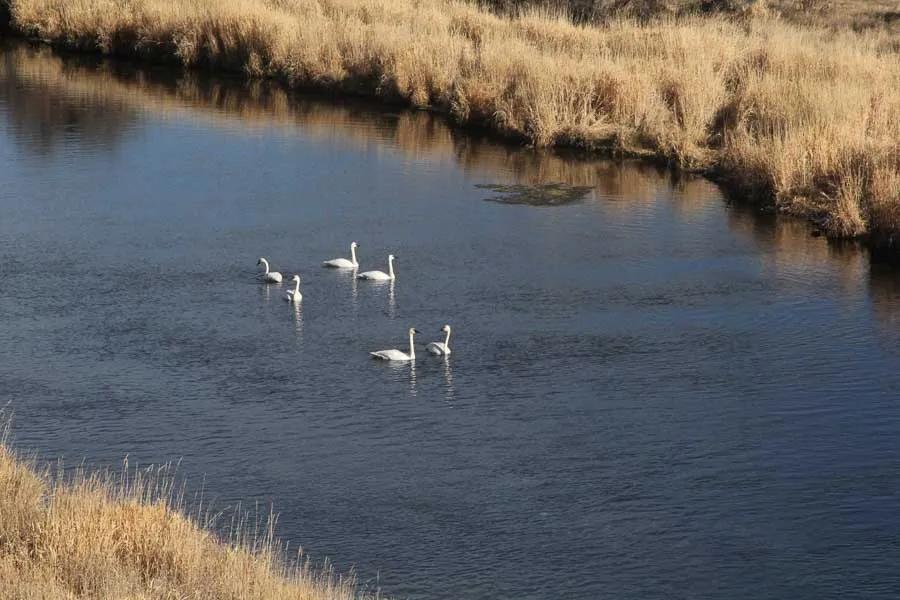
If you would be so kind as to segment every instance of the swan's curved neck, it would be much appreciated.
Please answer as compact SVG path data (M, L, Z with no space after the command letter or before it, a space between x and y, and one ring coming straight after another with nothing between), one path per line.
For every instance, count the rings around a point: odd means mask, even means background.
M449 342L451 333L452 332L448 330L446 333L445 344L445 346L448 350L449 348Z
M414 338L414 333L410 332L409 337L410 350L409 355L411 359L415 359Z
M389 259L389 277L394 280L395 276L393 265L393 258Z
M268 261L264 258L260 260L265 269L265 274L268 274L270 270Z
M352 245L351 246L351 261L354 265L358 265L358 263L356 253L356 247Z
M299 280L295 280L295 284L294 293L295 295L299 293L300 282Z

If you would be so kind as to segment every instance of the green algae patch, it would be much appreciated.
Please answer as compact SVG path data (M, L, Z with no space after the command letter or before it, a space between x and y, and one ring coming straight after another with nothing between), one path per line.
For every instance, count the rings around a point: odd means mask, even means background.
M477 188L490 191L494 194L484 200L506 204L518 204L536 206L559 206L579 202L585 199L593 188L585 186L572 186L561 183L548 183L536 185L508 184L477 184Z

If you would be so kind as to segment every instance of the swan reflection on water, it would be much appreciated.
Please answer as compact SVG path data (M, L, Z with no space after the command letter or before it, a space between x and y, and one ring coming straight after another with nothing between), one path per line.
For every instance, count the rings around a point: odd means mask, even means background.
M371 285L379 290L383 288L387 290L387 305L384 312L392 319L396 317L397 309L395 290L395 280L384 280L382 281L374 281ZM357 310L359 302L357 284L358 279L354 279L354 281L351 293L354 306Z
M267 303L271 301L272 293L271 288L273 287L280 288L280 285L277 286L263 285L259 286L260 290L260 294L263 301Z
M392 319L396 317L396 310L395 287L395 281L391 279L388 283L388 314Z
M417 396L416 366L414 360L409 362L409 387L411 396Z
M291 310L293 314L294 324L294 328L295 332L298 336L298 338L302 337L303 327L302 304L298 302L294 303L290 303Z
M357 270L353 269L351 276L351 299L355 310L358 310L359 306L359 296L357 274Z
M357 285L358 281L368 281L379 289L383 287L387 289L388 299L387 314L392 318L396 318L395 274L394 276L393 263L394 258L392 254L389 258L389 273L385 273L380 271L372 271L356 274L356 270L353 271L354 277L351 293L354 306L358 309L358 290Z
M423 381L426 386L425 397L435 395L442 394L445 403L452 405L456 398L451 359L443 356L439 366L432 367L430 363L439 362L434 359L430 360L419 356L418 360L400 361L389 361L388 366L392 369L393 375L398 383L407 378L410 397L417 397L419 390L418 373L417 369L424 369L425 378ZM438 384L433 378L438 374L432 369L439 368L443 381L443 385ZM430 379L435 383L429 384Z
M443 364L443 375L445 387L445 402L452 403L455 399L455 392L453 382L452 368L449 356L444 356L442 360Z

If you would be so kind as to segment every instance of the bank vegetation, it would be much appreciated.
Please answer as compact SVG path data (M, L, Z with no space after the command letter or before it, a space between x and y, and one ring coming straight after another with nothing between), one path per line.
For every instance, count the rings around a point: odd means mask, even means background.
M370 597L357 589L352 579L338 579L328 569L316 570L303 560L285 561L285 549L273 537L271 524L257 528L255 521L233 520L224 533L213 533L214 516L192 517L184 513L171 479L160 470L136 471L127 469L120 475L76 469L68 473L55 468L42 468L15 455L6 445L0 444L0 599L15 600L129 599L134 600L364 600Z
M617 1L597 14L584 13L576 22L566 6L525 8L518 4L483 6L456 0L7 0L14 30L63 47L242 73L250 77L272 78L294 88L367 96L444 113L457 124L481 127L534 146L569 146L665 161L676 168L704 172L726 183L737 194L813 220L831 236L891 239L900 229L900 45L889 9L876 19L870 12L851 13L862 3L845 0L844 18L802 9L816 0L759 2Z

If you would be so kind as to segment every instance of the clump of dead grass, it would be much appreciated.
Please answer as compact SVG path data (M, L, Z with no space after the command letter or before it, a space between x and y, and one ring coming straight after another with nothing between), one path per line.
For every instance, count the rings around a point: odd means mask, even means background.
M283 550L273 536L271 524L260 531L237 526L229 539L224 539L181 511L169 477L158 471L125 471L123 476L78 470L70 474L39 468L15 455L7 445L0 443L0 597L9 600L115 599L166 600L177 598L217 600L228 598L247 600L348 600L368 597L358 591L352 579L340 579L327 570L315 572L304 560L285 562Z

